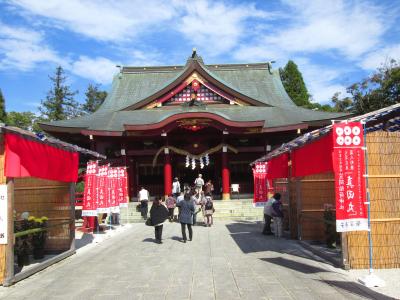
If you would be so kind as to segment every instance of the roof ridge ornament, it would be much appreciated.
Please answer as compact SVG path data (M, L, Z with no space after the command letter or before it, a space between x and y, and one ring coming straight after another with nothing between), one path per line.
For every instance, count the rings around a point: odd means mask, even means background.
M268 61L267 63L267 67L270 74L272 75L273 73L272 68L272 64L276 62L277 61Z
M204 65L204 61L203 61L202 57L197 54L197 50L198 49L194 48L192 49L192 53L190 57L188 58L187 63L187 64L191 62L191 61L195 61L199 62L199 63Z

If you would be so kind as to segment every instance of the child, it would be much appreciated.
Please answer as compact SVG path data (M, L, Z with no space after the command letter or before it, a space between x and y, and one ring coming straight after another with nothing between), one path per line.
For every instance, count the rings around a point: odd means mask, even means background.
M205 209L206 222L206 226L210 227L213 223L213 216L212 216L215 211L211 197L207 196L206 198Z

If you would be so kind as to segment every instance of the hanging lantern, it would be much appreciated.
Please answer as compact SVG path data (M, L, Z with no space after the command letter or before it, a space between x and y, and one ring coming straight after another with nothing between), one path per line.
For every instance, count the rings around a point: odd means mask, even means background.
M196 167L196 163L195 158L192 158L192 169L193 171Z
M209 156L207 153L205 156L205 165L208 166L209 164Z
M190 159L188 155L186 157L186 162L185 166L186 168L189 167L190 163Z
M200 168L203 169L204 168L204 164L202 156L199 160L200 162Z

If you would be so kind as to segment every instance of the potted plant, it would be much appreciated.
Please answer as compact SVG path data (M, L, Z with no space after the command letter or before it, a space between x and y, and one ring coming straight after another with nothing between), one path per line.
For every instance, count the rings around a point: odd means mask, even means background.
M33 223L34 221L34 226L35 230L32 235L33 255L34 259L42 259L44 256L44 248L46 240L47 234L47 230L46 232L48 218L43 216L44 217L38 218L34 218Z
M29 265L29 254L31 253L32 249L31 235L29 234L29 230L33 228L33 223L32 219L24 218L25 219L15 221L15 230L16 236L14 248L14 252L17 259L17 263L20 268L26 265Z

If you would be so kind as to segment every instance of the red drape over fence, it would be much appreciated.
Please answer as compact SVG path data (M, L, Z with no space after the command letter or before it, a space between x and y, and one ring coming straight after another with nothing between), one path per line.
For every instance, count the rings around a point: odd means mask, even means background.
M76 182L78 175L78 164L79 158L77 152L71 152L35 141L27 139L17 134L5 133L5 148L6 152L5 159L5 176L10 177L34 177L51 180L67 182Z
M268 163L268 169L267 178L270 179L283 178L287 178L288 176L288 157L289 157L288 153L284 153L271 159Z
M332 157L333 146L332 143L332 133L329 134L314 142L305 145L297 149L292 152L292 177L298 177L329 172L333 172Z

